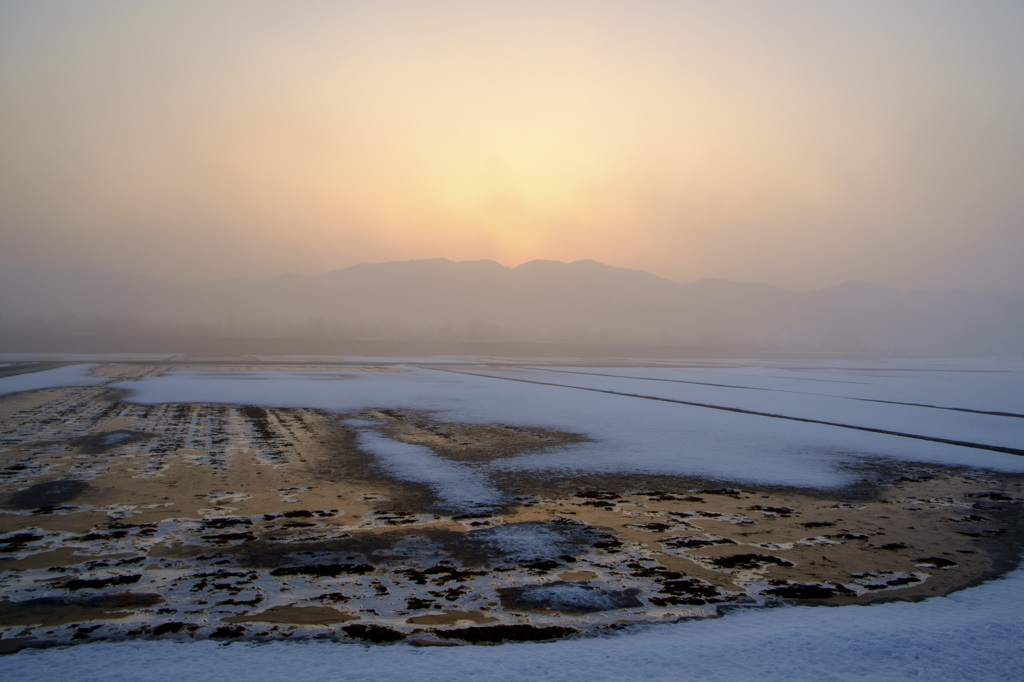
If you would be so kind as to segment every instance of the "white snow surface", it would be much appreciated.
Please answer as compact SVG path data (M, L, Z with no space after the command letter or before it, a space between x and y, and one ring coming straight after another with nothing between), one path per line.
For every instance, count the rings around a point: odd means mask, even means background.
M295 679L311 682L334 680L414 680L424 682L452 680L821 680L1024 680L1024 623L1019 615L1024 603L1024 571L1018 570L1004 579L920 603L895 603L834 608L798 606L735 611L722 618L660 625L610 635L542 643L419 648L408 645L370 646L324 642L250 644L184 643L145 641L94 644L46 650L28 650L0 658L0 679L108 681L216 680L220 682Z
M870 428L1007 447L1024 449L1024 419L960 411L963 398L952 397L953 405L943 409L922 406L935 399L931 383L927 378L916 376L908 380L919 385L918 392L911 393L908 386L902 384L873 386L871 391L861 391L862 396L849 396L841 384L837 392L832 385L827 388L802 386L788 389L786 380L751 382L762 386L755 388L733 388L744 385L742 377L718 376L721 386L711 386L685 382L705 382L711 379L662 370L654 377L637 378L611 377L607 371L593 370L601 376L577 372L571 374L561 370L556 371L516 372L514 376L545 382L637 394L821 421L842 423ZM915 398L918 405L897 404L892 393ZM964 376L958 382L966 390L974 384ZM1018 392L1024 393L1024 376L1019 376ZM511 375L506 372L487 371L490 375Z
M500 492L489 485L486 478L467 465L461 465L441 458L428 447L395 441L371 430L361 428L356 431L360 448L374 456L377 463L398 479L428 484L442 503L460 508L485 507L499 504L502 500Z
M578 367L558 367L561 371L598 373L631 377L681 380L803 392L823 395L888 400L984 410L1024 413L1024 360L1018 358L965 359L892 360L888 361L831 363L815 362L752 364L748 361L739 361L723 367L685 367L631 368L613 367L594 368Z
M460 368L457 372L436 368L411 367L404 373L346 372L342 369L319 372L214 372L184 371L112 385L130 391L131 399L143 403L206 402L323 409L346 414L372 408L403 408L437 412L437 419L473 423L499 423L540 427L587 434L593 441L493 462L488 467L529 471L630 472L697 476L741 482L828 488L849 484L856 475L847 467L866 457L984 467L1011 472L1024 472L1023 456L817 424L599 392L607 390L658 398L683 399L926 436L1024 448L1024 419L954 412L927 408L859 402L838 397L813 397L727 388L736 396L689 393L690 385L612 377L580 376L528 369ZM972 373L951 373L943 378L972 388ZM651 370L661 377L679 377L679 369ZM872 395L885 399L885 389L877 387ZM345 381L317 380L343 376Z
M21 374L0 378L0 395L6 395L16 393L52 388L97 385L109 380L90 376L89 373L98 365L94 364L78 364L60 367L48 370Z

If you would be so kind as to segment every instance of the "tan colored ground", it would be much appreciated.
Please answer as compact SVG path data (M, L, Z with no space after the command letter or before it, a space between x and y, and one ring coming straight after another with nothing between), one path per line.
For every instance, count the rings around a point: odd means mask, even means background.
M203 405L137 406L101 386L32 392L0 399L0 651L41 643L146 636L270 639L326 635L383 642L410 636L422 644L454 637L468 641L547 638L627 623L717 615L721 606L790 602L839 605L945 594L1011 569L1020 551L1022 479L983 472L914 466L875 472L876 483L830 495L792 489L741 488L708 481L650 477L508 477L494 481L506 498L503 506L469 513L444 507L426 486L395 480L379 469L338 416L312 410ZM375 409L356 416L389 438L430 448L438 457L467 466L570 446L583 437L513 424L444 424L428 414ZM96 375L120 380L165 371L162 366L110 365L98 368Z

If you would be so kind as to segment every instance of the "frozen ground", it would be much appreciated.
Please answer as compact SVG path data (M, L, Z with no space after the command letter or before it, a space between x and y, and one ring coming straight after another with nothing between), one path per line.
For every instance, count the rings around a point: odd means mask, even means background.
M838 365L623 368L552 366L510 367L462 362L451 367L406 365L404 373L362 373L336 369L313 372L180 371L111 386L129 391L131 400L148 404L200 402L315 408L346 414L376 407L435 411L439 419L484 424L498 421L588 434L592 442L560 446L558 454L529 455L486 465L493 468L695 475L730 481L832 488L854 481L859 463L889 459L984 467L1007 472L1024 472L1024 369L1024 363L953 361ZM835 608L793 607L735 612L722 619L687 622L543 644L509 644L489 647L419 648L407 645L361 647L322 643L260 645L140 641L23 652L0 658L0 677L7 679L277 679L300 675L304 679L615 679L1024 679L1024 627L1018 617L1024 605L1024 570L1000 580L926 602ZM429 485L459 501L489 503L494 492L473 475L487 469L439 461L425 451L364 430L360 443L387 467ZM80 366L1 379L0 393L97 382Z
M407 645L379 646L348 646L326 643L246 645L239 644L144 642L104 644L25 652L0 658L0 676L12 680L216 680L226 682L260 679L345 680L382 680L413 679L421 681L460 679L528 680L547 679L582 680L1016 680L1024 678L1024 625L1019 618L1024 599L1024 572L1018 570L1005 579L925 602L837 608L792 607L735 613L725 618L672 624L609 636L535 644L510 644L486 647L418 648Z

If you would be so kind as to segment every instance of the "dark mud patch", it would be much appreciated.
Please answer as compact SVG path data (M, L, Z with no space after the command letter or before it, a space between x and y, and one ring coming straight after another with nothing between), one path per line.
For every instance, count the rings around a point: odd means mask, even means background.
M772 555L768 555L749 553L712 558L709 561L717 567L728 569L756 569L771 565L791 567L793 563Z
M110 587L137 583L142 577L141 573L133 575L122 575L105 578L85 579L77 578L68 580L61 585L64 589L75 591L82 589L105 589Z
M785 518L798 512L794 509L789 507L779 506L769 506L758 504L748 507L747 509L772 515L776 515Z
M771 581L773 587L764 590L762 594L787 599L791 599L804 601L809 600L823 600L838 596L845 596L854 595L853 591L839 584L833 583L828 584L818 583L792 583L784 581Z
M8 508L20 510L32 510L58 506L75 499L89 489L90 485L86 481L71 479L57 479L59 480L38 483L15 493L8 498L4 505Z
M225 533L200 535L200 539L215 545L220 545L229 544L235 542L249 542L253 541L257 538L252 532L244 531L245 532Z
M740 489L722 487L724 488L704 489L699 489L694 492L698 495L713 495L729 497L735 499L743 499L751 493Z
M574 495L575 497L582 498L593 501L612 501L620 499L622 497L615 492L604 490L589 490L587 491L577 491Z
M707 499L692 495L680 495L657 490L642 490L634 493L638 495L646 496L649 501L668 502L673 501L692 503L705 503Z
M649 597L649 601L655 606L702 605L713 602L730 601L735 598L730 595L723 595L719 589L708 583L698 579L679 576L661 582L661 593L668 596Z
M15 602L7 601L0 602L0 625L5 626L30 625L39 625L52 626L94 620L108 620L124 618L133 615L139 608L147 608L164 601L161 596L154 594L124 592L110 595L102 595L86 599L77 599L54 597L45 597Z
M93 531L74 538L74 542L90 542L116 540L122 539L129 536L129 531L125 529L116 529L118 530L97 531Z
M152 634L155 636L162 636L170 634L176 634L186 630L188 628L189 624L183 622L173 621L160 624L152 629Z
M276 577L299 576L322 577L337 577L343 575L364 575L375 570L371 564L336 564L316 564L301 566L292 566L273 569L270 574Z
M410 529L382 530L376 529L354 532L350 536L326 540L290 541L278 541L262 537L235 545L221 546L214 551L226 561L236 560L240 565L253 568L281 569L286 574L291 570L293 575L313 575L320 571L325 576L336 570L341 574L359 565L368 565L363 570L374 570L369 564L390 556L395 546L422 538L424 543L429 543L425 536L433 534L422 530L414 531ZM200 558L208 552L209 548L196 545L163 546L150 552L150 556L168 556L178 558Z
M209 636L212 639L236 639L244 637L247 632L246 628L240 625L234 626L222 626L213 631Z
M875 572L852 574L850 575L859 584L866 589L876 591L916 584L921 582L921 578L914 575L888 571L877 571Z
M869 539L869 535L862 533L858 533L844 532L846 533L828 534L823 537L833 540L857 540L861 541Z
M45 538L45 536L31 532L21 532L8 535L0 538L0 552L5 553L13 553L25 548L26 546Z
M31 637L13 637L0 640L0 655L7 655L16 653L23 650L32 649L42 649L60 646L64 646L63 642L42 640Z
M487 575L486 571L462 570L453 565L447 564L440 564L420 570L409 568L399 569L399 572L414 584L425 585L429 583L442 586L450 582L461 582L476 577Z
M277 436L276 432L270 427L268 412L265 408L250 405L239 408L240 413L250 424L254 429L259 438L265 441L273 441Z
M1004 502L1019 501L1018 499L997 491L987 491L989 492L973 493L969 493L966 497L977 499L981 499L998 502Z
M242 623L254 623L258 622L284 624L307 625L333 625L357 619L357 616L352 615L331 607L321 606L300 606L278 605L257 613L221 618L222 622L235 624Z
M708 538L689 536L666 537L660 541L663 546L675 549L696 549L718 545L738 544L734 540L727 538L712 537Z
M206 519L202 522L201 527L209 530L230 528L242 526L248 527L253 525L253 521L245 517L217 517L219 518ZM269 516L273 519L272 515L267 515L263 518Z
M517 624L518 625L500 625L477 627L456 628L437 631L437 636L444 639L456 639L473 644L496 644L507 642L548 641L567 637L578 634L577 630L568 627L554 626L542 627L538 626Z
M671 524L660 522L647 522L649 523L631 524L628 527L655 533L662 533L671 530L679 529L680 524L677 523Z
M406 634L391 627L372 624L353 624L342 628L346 635L352 638L380 644L381 643L389 643L399 641L406 638Z

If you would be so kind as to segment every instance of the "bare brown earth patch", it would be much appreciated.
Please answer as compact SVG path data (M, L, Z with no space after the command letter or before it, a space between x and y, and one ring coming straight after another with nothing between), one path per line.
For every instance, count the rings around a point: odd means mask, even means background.
M485 462L585 441L585 437L577 434L503 424L463 424L437 421L428 414L413 411L384 409L376 411L372 415L384 420L383 432L390 437L401 442L427 446L440 456L457 462Z
M7 601L0 602L0 626L21 626L26 625L57 626L86 621L120 619L133 615L141 608L150 607L163 601L158 595L121 592L116 594L78 598L64 598L42 597L15 602Z
M272 607L260 612L237 616L222 617L222 622L231 623L271 623L305 625L332 625L356 620L357 617L332 607L322 606L300 606L281 605Z
M463 621L468 621L480 625L495 623L500 621L500 618L488 615L480 611L470 611L448 610L440 613L434 613L418 616L414 616L407 619L407 622L416 625L454 625Z
M843 605L943 595L1014 568L1022 546L1024 479L963 468L864 462L861 484L835 492L747 486L687 478L634 475L515 475L484 469L487 463L525 453L557 455L585 438L522 424L450 424L423 412L381 409L341 416L315 410L197 404L139 405L102 386L31 392L0 400L0 650L126 637L160 637L264 640L324 636L383 643L414 637L417 644L540 640L638 623L718 615L725 608L791 603ZM461 513L438 504L437 490L389 475L359 444L352 418L388 439L428 448L446 463L473 468L501 494L502 504ZM119 380L166 371L164 366L107 365L93 374Z

